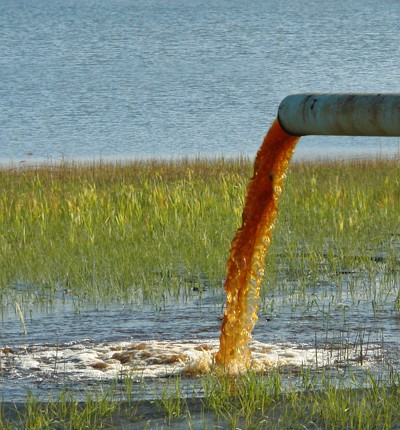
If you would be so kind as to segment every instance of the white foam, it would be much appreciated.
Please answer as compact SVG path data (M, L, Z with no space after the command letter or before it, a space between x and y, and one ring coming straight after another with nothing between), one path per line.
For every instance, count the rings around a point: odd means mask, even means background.
M179 374L194 375L209 372L214 366L214 356L218 349L218 341L214 340L200 341L187 341L175 342L154 340L145 342L115 342L99 344L78 344L61 346L35 345L19 349L6 354L0 351L0 357L4 374L45 379L46 375L83 378L90 380L107 379L112 379L121 374L128 374L134 377L148 377L155 378ZM367 366L372 363L374 346L369 344L371 356L360 359L358 350L349 348L345 351L309 348L291 344L270 344L253 341L251 344L253 368L258 371L264 371L285 366L298 367L306 366L319 367L345 365L344 356L348 365L360 365Z

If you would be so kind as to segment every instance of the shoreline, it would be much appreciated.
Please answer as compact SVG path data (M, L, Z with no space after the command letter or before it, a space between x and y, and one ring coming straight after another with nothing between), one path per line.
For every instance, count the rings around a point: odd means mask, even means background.
M73 158L51 159L42 159L0 160L0 171L22 170L29 169L44 169L49 168L53 169L65 167L71 168L118 167L128 167L134 165L170 165L193 164L205 162L208 163L253 163L255 157L251 157L247 155L226 156L222 155L209 156L205 155L198 155L194 156L158 157L118 158L117 157L101 158ZM342 155L338 154L334 155L316 155L310 158L295 158L296 152L290 162L290 166L301 164L318 164L345 163L345 164L369 162L400 162L400 153L385 154L364 154Z

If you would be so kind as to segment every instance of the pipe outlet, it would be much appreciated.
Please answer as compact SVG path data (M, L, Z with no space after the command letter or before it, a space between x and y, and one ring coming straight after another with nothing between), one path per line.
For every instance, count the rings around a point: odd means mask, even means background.
M369 136L400 136L400 94L355 94L351 93L333 94L296 94L287 96L281 103L278 110L278 119L281 126L286 132L294 136L317 135Z

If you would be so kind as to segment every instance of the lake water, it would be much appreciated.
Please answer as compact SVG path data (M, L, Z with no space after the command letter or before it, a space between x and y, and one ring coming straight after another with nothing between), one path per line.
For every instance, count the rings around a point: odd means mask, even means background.
M264 135L276 115L280 101L288 94L300 92L400 92L399 72L400 68L400 1L388 0L383 4L372 0L337 1L319 0L302 0L291 2L272 0L134 0L1 0L0 7L0 161L6 163L49 161L55 162L61 159L107 160L158 157L255 155ZM296 151L296 158L391 156L400 154L400 140L396 138L307 137L302 139Z

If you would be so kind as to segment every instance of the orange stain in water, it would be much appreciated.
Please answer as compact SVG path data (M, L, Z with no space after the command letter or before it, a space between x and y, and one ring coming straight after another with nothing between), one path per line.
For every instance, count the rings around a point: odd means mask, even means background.
M229 373L235 373L248 369L250 365L250 353L249 342L251 338L251 332L258 318L257 315L260 287L264 274L265 258L278 210L277 202L281 192L290 160L299 137L290 135L283 130L276 119L267 134L255 160L253 177L249 184L244 208L242 216L242 226L238 229L231 245L230 254L227 264L227 275L225 283L226 297L226 308L221 330L220 347L215 360Z

